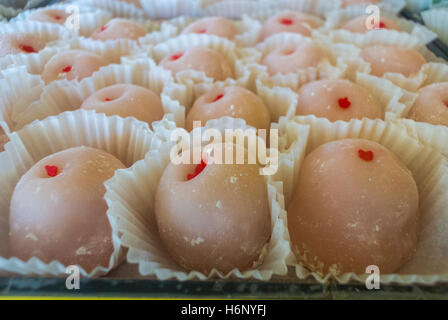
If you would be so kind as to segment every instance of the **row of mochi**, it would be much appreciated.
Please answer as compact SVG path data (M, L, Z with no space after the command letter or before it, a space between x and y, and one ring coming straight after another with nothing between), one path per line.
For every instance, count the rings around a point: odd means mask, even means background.
M390 120L409 117L419 122L417 133L430 145L439 144L437 140L427 138L426 132L433 129L422 124L446 125L446 83L448 76L446 63L434 57L415 37L398 33L392 40L388 31L377 31L351 43L347 39L335 42L307 38L297 34L280 33L271 37L255 48L239 48L231 41L215 36L191 34L171 39L154 47L142 49L123 42L120 47L78 39L59 43L59 47L49 49L46 56L39 61L26 61L22 67L11 67L3 71L2 117L11 131L32 121L80 107L87 98L97 92L94 102L83 106L111 115L132 116L150 123L166 114L179 125L190 129L194 120L205 121L222 116L241 117L250 125L260 128L268 128L270 122L276 122L280 116L287 116L313 114L333 121L367 117ZM154 116L145 107L125 108L123 102L133 100L136 93L128 94L122 85L118 92L108 86L125 83L141 86L161 95L162 103L152 96ZM23 97L22 91L28 84L33 93Z
M298 116L291 119L283 118L270 129L278 130L278 167L273 175L260 175L263 164L247 162L250 150L247 144L213 143L203 136L200 145L182 150L181 155L192 161L178 164L172 161L173 148L177 146L171 137L177 126L168 120L154 122L152 131L147 124L131 118L111 117L84 110L66 112L28 125L10 135L11 140L0 155L1 213L1 234L0 268L2 272L30 275L63 275L68 265L78 265L83 276L93 277L106 275L125 261L138 266L140 276L154 276L160 279L254 278L268 281L273 276L286 276L289 267L295 267L297 277L303 279L311 276L323 282L333 279L343 282L365 279L368 266L378 266L383 283L433 283L446 281L448 262L446 252L448 219L446 189L448 175L446 159L438 152L410 137L405 127L394 123L368 119L334 122L312 116ZM225 117L208 121L204 128L224 133L225 129L255 130L240 119ZM213 155L218 151L245 154L245 161L222 164L213 162ZM196 147L199 151L199 159L193 160Z

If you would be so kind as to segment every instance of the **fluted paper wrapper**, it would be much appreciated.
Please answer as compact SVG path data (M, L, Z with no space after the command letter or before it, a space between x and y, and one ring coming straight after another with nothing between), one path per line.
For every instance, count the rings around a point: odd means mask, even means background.
M438 34L439 38L447 44L448 44L448 10L444 9L431 9L421 13L425 25Z
M274 0L276 1L271 1L273 8L278 9L299 11L301 12L318 15L322 17L326 16L330 12L340 7L339 1L317 0Z
M385 11L390 12L394 14L398 14L406 5L406 0L383 0L374 4L379 7L381 11ZM361 4L353 5L348 7L358 7L360 11L361 10L366 10L366 8L370 5L372 4L368 3L363 3Z
M423 26L406 19L398 18L397 16L386 11L380 11L380 18L384 17L395 22L401 31L409 34L419 39L424 43L429 43L437 38L437 34ZM363 8L358 6L351 6L340 10L333 11L328 15L323 29L328 32L331 31L336 34L342 31L347 31L345 30L340 30L334 31L334 29L338 29L344 27L345 24L351 20L364 15L367 19L368 16ZM356 37L362 35L357 33L351 33L352 36ZM368 32L376 32L379 30L372 30ZM385 32L390 30L381 30ZM338 38L337 35L332 37Z
M164 57L189 48L196 47L204 47L218 51L228 60L233 72L233 78L229 78L223 81L215 81L238 85L245 87L251 87L251 73L249 67L248 69L243 61L244 49L237 48L235 43L223 38L211 35L197 34L186 34L177 37L155 46L152 50L152 56L158 64ZM188 111L190 106L193 104L195 96L194 97L195 86L202 84L214 84L214 79L207 77L204 72L200 72L193 70L185 70L187 71L178 72L175 77L177 82L185 85L189 93L189 98L185 105Z
M443 156L434 149L424 146L409 136L407 130L403 127L393 123L366 119L332 123L325 119L319 119L311 116L293 118L292 122L310 126L310 133L308 143L307 154L320 145L331 141L348 138L358 138L371 140L379 143L386 147L399 157L412 172L418 186L420 199L420 236L416 251L412 258L395 274L381 275L381 283L417 284L431 284L448 281L448 259L447 255L448 231L448 200L446 196L446 189L448 185L448 170L447 163ZM340 275L330 275L322 276L306 269L297 262L296 267L296 274L301 279L313 277L320 282L326 282L332 278L343 284L353 280L364 282L368 275L358 275L351 273ZM280 127L288 125L288 121L281 121Z
M4 121L10 131L14 131L16 127L16 123L13 119L16 115L22 112L34 101L39 98L40 93L45 85L39 75L33 75L27 72L26 66L7 69L0 72L0 121ZM23 92L27 92L24 96Z
M117 117L107 117L91 111L80 110L73 112L66 112L56 117L52 117L42 121L37 121L10 135L11 140L5 147L5 152L0 153L0 184L2 192L0 198L0 227L2 239L0 246L0 272L27 275L52 276L61 276L66 274L66 266L57 261L46 264L36 257L34 257L27 261L8 256L9 212L10 201L15 187L22 176L37 162L47 156L66 149L78 146L87 146L103 150L115 156L128 167L144 157L147 152L160 146L161 141L144 123L131 119L124 119ZM120 263L123 257L123 251L121 247L119 238L113 233L112 238L114 250L107 268L97 266L90 274L80 267L80 274L85 277L96 277L106 274ZM114 221L110 221L113 228Z
M84 79L79 82L68 81L66 80L56 81L43 88L39 100L34 102L26 109L15 117L16 129L23 127L26 124L36 120L42 120L49 116L59 114L65 111L72 111L79 108L86 99L97 91L108 86L119 84L134 84L148 89L161 97L163 107L165 114L165 118L176 122L179 126L183 127L185 118L185 109L176 99L181 96L181 100L185 100L185 86L173 83L171 75L169 72L158 67L151 67L150 63L136 62L132 64L116 65L111 65L101 69L91 77Z
M274 1L269 1L233 0L227 0L225 1L218 1L207 6L203 10L205 15L210 16L218 16L235 19L237 18L241 18L242 15L261 15L269 13L275 6Z
M256 46L256 48L260 53L254 54L246 59L245 64L249 66L256 77L260 77L269 78L270 82L278 86L282 86L293 87L301 84L319 79L336 78L340 77L351 71L349 68L349 63L351 59L355 59L359 56L360 49L352 45L340 44L330 44L319 40L315 40L303 36L299 34L287 33L281 33L272 36ZM268 74L267 67L262 64L262 61L265 56L280 46L293 43L298 44L308 42L318 45L326 54L327 58L320 62L318 66L306 68L286 74L277 74L272 76Z
M413 120L409 119L398 119L396 123L405 127L408 132L410 136L416 139L422 144L429 147L435 149L440 152L446 157L448 157L448 127L441 125L435 125L427 123L421 122L417 122Z
M271 177L266 178L271 215L271 238L264 251L260 263L255 269L244 271L235 269L226 274L222 274L214 268L208 275L195 271L187 271L178 266L170 257L164 248L158 234L154 213L154 201L157 187L163 172L170 160L169 155L173 143L168 143L155 152L149 153L145 159L137 163L129 169L117 171L115 176L106 183L107 191L106 196L110 209L107 213L117 222L113 232L119 234L124 247L128 248L127 261L134 264L138 264L140 274L144 276L152 275L161 280L174 278L180 281L193 279L232 278L268 280L274 275L284 275L288 272L286 263L292 259L286 223L286 215L282 190L282 184ZM214 128L222 132L226 129L239 128L245 130L249 128L243 120L224 117L216 120L212 120L207 123L206 128ZM169 138L170 131L166 131ZM281 164L278 171L282 171Z

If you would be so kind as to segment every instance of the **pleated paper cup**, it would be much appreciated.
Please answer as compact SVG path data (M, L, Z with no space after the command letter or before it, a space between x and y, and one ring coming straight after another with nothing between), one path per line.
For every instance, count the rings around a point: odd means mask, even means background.
M112 14L107 11L101 10L91 6L85 5L79 5L76 3L67 3L63 4L57 4L49 6L42 8L32 9L24 11L11 20L11 22L28 21L29 15L35 12L49 10L62 10L68 14L79 13L79 30L74 30L80 35L84 36L88 36L112 18ZM64 25L58 25L67 29L69 29Z
M245 65L244 60L245 49L237 48L235 44L229 40L216 36L200 34L185 34L169 40L152 48L152 58L158 63L165 57L186 49L196 47L203 47L215 50L221 53L229 63L232 69L233 78L229 78L223 81L216 81L216 82L233 83L245 87L251 87L251 81L252 79L250 69ZM207 83L211 84L215 82L214 79L206 76L204 72L199 72L192 69L176 73L176 82L186 85L190 93L189 95L190 99L186 104L188 112L188 106L191 106L194 101L194 89L196 85Z
M169 156L173 143L168 143L156 151L149 153L144 160L139 161L129 169L117 171L114 177L106 183L107 192L105 197L110 207L108 213L115 222L114 234L118 234L124 247L128 248L127 261L132 264L137 264L141 276L154 276L158 279L163 280L172 278L182 281L194 279L231 278L268 280L274 275L285 275L287 271L287 261L293 261L289 244L289 238L286 227L286 215L282 190L282 183L275 180L274 176L266 178L271 217L271 238L264 251L258 265L251 270L243 271L235 269L226 274L222 274L214 268L209 274L185 270L174 262L165 249L160 239L155 221L154 204L157 187L164 171L170 160ZM214 128L222 132L226 129L249 129L243 120L225 117L207 122L206 128ZM283 164L289 162L280 156L279 172L283 172Z
M437 38L437 34L436 34L424 26L406 19L400 18L390 12L384 11L380 11L380 19L384 17L396 23L401 32L407 33L417 38L422 42L426 44L429 43ZM349 7L331 12L327 17L323 30L327 32L332 31L337 33L341 31L348 31L346 30L341 30L335 31L333 30L342 28L348 22L353 19L363 16L367 17L369 16L363 8L358 6L351 6ZM361 35L356 33L350 33L355 37ZM337 38L340 36L329 34L333 37ZM376 33L377 30L370 30ZM382 31L388 31L387 29Z
M238 46L247 47L253 46L257 43L262 26L258 20L252 18L248 15L240 15L240 19L233 21L235 26L237 30L237 34L233 40ZM162 26L168 24L174 26L178 29L178 33L181 34L183 30L191 24L200 19L182 16L162 23ZM216 16L215 14L210 16Z
M146 153L153 149L157 149L163 141L143 123L132 119L124 119L117 117L107 117L91 111L78 110L74 112L67 112L55 117L51 117L42 121L37 121L16 132L10 134L10 141L5 147L5 152L0 154L0 183L2 192L0 198L0 227L2 239L0 246L0 272L25 275L54 276L61 276L66 274L66 266L57 261L45 263L36 257L24 261L8 255L9 215L10 202L15 187L22 176L37 162L47 156L66 149L78 146L87 146L103 150L115 156L127 167L144 158ZM97 267L89 273L80 267L80 274L85 277L95 277L105 275L123 260L123 252L118 235L112 234L113 250L108 267ZM113 228L114 221L110 221Z
M27 72L26 66L6 69L0 72L0 121L4 121L5 124L10 131L14 131L16 127L16 122L12 119L22 112L33 102L38 99L42 90L45 85L39 75L33 75Z
M423 12L421 14L424 22L426 26L438 34L439 38L447 44L448 44L448 27L447 23L448 17L448 10L444 9L432 9Z
M126 18L146 18L147 16L142 8L135 4L121 1L111 0L77 0L72 3L81 7L86 6L92 7L107 11L115 17Z
M320 79L325 79L338 78L358 70L350 67L353 59L359 59L360 49L353 45L347 44L330 44L324 41L312 39L299 34L287 33L282 33L271 36L262 43L257 45L256 48L260 53L254 54L245 60L245 64L251 68L255 78L260 78L268 79L271 85L290 87L290 88L297 87L304 83ZM325 53L327 58L320 62L318 66L301 69L296 72L292 72L287 74L277 74L272 76L268 74L267 67L262 64L263 58L272 51L280 46L293 43L298 44L306 42L313 43L322 49Z
M79 82L68 81L66 80L56 81L42 88L40 96L37 100L29 105L24 111L13 117L16 124L16 130L35 120L41 120L53 115L57 115L66 111L72 111L80 108L82 104L86 99L97 91L106 87L117 84L134 84L148 89L160 96L166 119L171 120L176 122L178 126L183 127L185 120L185 108L177 99L185 101L186 91L185 87L179 84L175 84L169 72L159 67L154 67L148 62L138 61L132 64L114 65L110 65L102 69L89 78L85 78Z
M402 160L411 171L418 186L420 198L420 234L416 252L410 260L394 274L381 274L381 283L418 284L431 284L448 281L448 260L446 247L448 232L448 206L446 194L446 189L448 185L448 169L446 160L439 152L421 144L410 136L405 128L393 123L366 119L332 123L325 119L319 119L313 116L297 117L289 122L285 119L280 122L280 131L284 130L291 122L309 126L310 132L306 154L323 144L331 141L349 138L359 138L374 141L381 144L390 150ZM369 274L359 275L353 273L324 275L313 272L300 265L300 255L295 265L298 278L303 279L311 277L322 283L333 279L340 283L347 283L351 281L365 282ZM297 180L298 171L294 178Z
M204 15L204 7L213 1L207 0L193 0L189 1L177 0L166 0L162 1L156 0L141 0L141 4L146 14L149 18L158 19L167 19L174 18L180 16L187 16L196 17Z
M409 135L424 145L432 148L440 152L446 157L448 157L448 127L441 125L435 125L427 123L421 122L417 122L413 120L409 119L399 119L394 122L404 127L405 127Z

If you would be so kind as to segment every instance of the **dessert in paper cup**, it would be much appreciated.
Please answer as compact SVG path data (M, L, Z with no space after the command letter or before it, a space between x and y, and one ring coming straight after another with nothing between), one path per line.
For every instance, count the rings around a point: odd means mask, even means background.
M246 65L250 66L255 77L269 77L269 80L279 86L297 86L301 83L324 78L334 78L342 76L348 71L348 63L349 59L355 59L359 53L359 49L352 45L338 44L332 45L297 34L289 33L281 33L271 36L262 43L257 45L258 54L254 54L246 59ZM338 54L343 52L344 55Z
M407 91L416 91L424 82L426 78L424 71L427 64L432 63L436 63L447 64L444 60L436 57L432 52L428 50L418 38L405 33L392 30L376 30L373 32L369 32L362 35L354 36L348 32L335 33L331 40L338 43L343 43L355 45L361 49L358 57L350 61L350 68L369 73L373 75L386 78Z
M448 16L448 10L441 8L437 9L433 9L425 11L421 13L424 23L432 30L437 33L441 40L448 44L448 40L447 23L446 23Z
M446 249L448 220L445 192L448 181L448 170L445 158L437 151L423 145L409 136L405 128L393 123L367 119L332 123L325 119L319 119L313 116L297 117L292 120L282 119L279 125L280 133L286 129L291 122L309 126L310 131L304 161L293 165L300 167L298 174L294 177L295 181L292 200L286 203L291 246L296 255L296 274L301 280L312 276L321 283L334 279L341 283L366 280L374 269L381 273L381 283L420 284L431 284L448 281ZM325 197L318 206L319 214L309 205L313 198ZM362 192L376 185L380 193L370 193L368 198L363 197ZM344 175L344 180L339 182L337 190L330 191L339 175ZM339 214L337 222L326 214ZM357 211L350 207L353 201L358 202ZM330 171L334 164L339 166L338 171ZM313 192L314 197L306 198L306 192ZM321 232L326 233L325 237L314 238ZM311 224L315 225L303 231L303 226ZM326 182L312 184L321 178ZM312 219L309 214L314 210L316 214ZM326 158L330 152L331 162ZM375 210L384 205L383 210ZM316 193L318 187L322 193ZM392 191L399 185L399 190ZM317 170L311 169L317 165Z
M59 114L66 111L72 111L80 108L87 110L92 109L99 113L104 113L109 116L116 115L124 117L134 117L138 120L145 122L151 127L153 122L165 118L176 122L179 126L183 127L185 119L185 108L179 101L185 101L186 89L182 84L175 84L169 72L146 61L134 61L136 62L117 65L113 64L103 68L90 77L77 82L64 80L56 81L42 88L39 98L22 111L13 116L16 130L35 120L42 120L49 116Z
M68 29L72 26L75 27L73 30L83 36L88 36L112 18L112 14L106 11L97 9L93 7L77 5L73 3L66 4L56 4L42 8L27 10L16 16L12 21L32 21L48 23L59 25ZM75 24L79 18L79 29L76 28ZM75 16L78 12L80 16Z
M260 97L265 97L270 100L269 104L276 120L281 116L291 118L297 115L313 114L319 117L324 117L334 121L339 120L348 121L354 118L361 119L365 117L390 120L402 117L410 108L415 98L415 94L406 91L385 79L358 72L354 78L346 77L308 81L300 83L291 83L288 88L278 86L269 79L261 77L257 79L257 91Z
M193 18L184 16L166 21L161 25L168 24L177 27L180 34L190 33L209 34L226 38L235 42L240 46L247 47L255 45L257 42L261 28L261 24L258 20L254 19L247 15L243 15L240 19L235 21L224 18L218 15L219 16L209 16L205 18Z
M27 275L56 276L65 275L67 265L79 265L81 276L94 277L104 275L117 266L124 258L120 240L111 232L113 221L109 221L106 214L107 205L104 199L104 181L111 177L116 169L128 167L145 156L150 149L159 147L163 140L151 131L146 124L129 118L109 117L90 111L79 110L74 112L67 112L58 116L35 122L9 135L10 141L0 155L2 194L1 199L2 203L1 226L3 239L1 249L0 272ZM40 217L38 222L30 222L30 211ZM19 200L29 192L26 201ZM89 225L85 224L82 219L89 221ZM55 219L55 213L59 218Z
M162 280L173 278L182 281L192 279L233 278L268 280L274 275L283 275L287 273L286 263L291 257L283 204L282 184L270 177L258 176L250 181L252 194L266 194L257 201L250 201L247 193L245 175L252 176L249 172L238 174L237 171L252 165L227 165L219 165L209 162L199 155L200 164L180 165L172 164L169 158L175 144L171 142L153 152L148 153L145 159L138 162L128 169L118 171L112 180L108 181L106 196L110 209L107 213L117 221L114 232L119 235L124 247L128 248L127 262L138 265L140 275L146 276L152 275ZM214 129L215 134L230 129L255 130L247 126L243 120L224 117L219 119L209 121L204 129ZM232 201L222 194L214 191L220 184L208 183L202 194L201 179L214 178L216 173L225 180L222 191L227 190L234 195ZM280 155L278 172L289 171L291 162ZM229 210L236 203L240 203L244 197L247 211L237 217L231 212L241 212L237 207ZM182 221L180 225L170 218L177 213L182 214L178 218ZM250 226L245 221L248 213L253 211ZM210 196L209 201L197 201L200 195ZM200 218L201 212L207 213L213 219ZM180 176L171 176L178 169L183 170ZM174 233L180 235L179 241L171 237ZM173 197L176 192L176 197L167 202L165 196ZM187 141L195 139L193 134L189 137L187 133ZM242 233L236 232L241 226L245 226ZM173 188L166 188L167 184L174 183ZM228 228L232 226L236 229L231 232ZM221 224L222 230L214 229ZM240 190L240 194L236 195L234 190ZM206 142L202 142L203 146L207 149ZM226 175L222 170L230 170ZM234 225L237 219L241 224ZM228 143L233 149L234 143ZM177 208L179 201L183 205ZM167 136L172 134L168 131Z
M226 39L211 35L195 34L185 34L169 40L163 43L157 45L152 48L152 57L159 66L171 71L177 82L184 84L190 89L192 99L194 88L197 84L205 83L224 82L233 82L241 86L246 87L250 86L251 77L251 73L244 63L244 59L245 49L240 49L232 42ZM186 105L191 105L192 101L191 99Z
M324 27L321 29L331 34L343 32L347 31L352 33L351 36L355 36L366 33L366 32L375 31L373 23L374 23L373 17L360 7L354 6L331 12L327 17ZM405 19L399 18L395 15L383 10L379 12L378 29L394 30L407 33L419 39L424 43L429 43L437 38L437 34L421 25ZM372 25L372 29L368 30L365 24L369 21Z

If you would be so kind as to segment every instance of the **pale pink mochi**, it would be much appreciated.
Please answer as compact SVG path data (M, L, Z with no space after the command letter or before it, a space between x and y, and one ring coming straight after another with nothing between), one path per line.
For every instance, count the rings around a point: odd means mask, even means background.
M126 84L116 84L102 89L98 91L85 100L81 106L82 109L94 110L99 113L104 113L108 116L118 115L124 118L129 117L134 117L139 120L146 122L150 125L154 121L161 120L164 114L162 103L160 97L148 89L136 85Z
M267 38L275 34L285 32L293 33L297 33L301 34L305 36L310 36L312 30L317 28L319 25L320 18L309 14L306 14L299 12L290 11L277 14L272 17L265 22L262 28L260 36L260 41L263 41Z
M37 53L45 47L45 43L34 36L34 35L26 33L16 33L12 34L6 33L4 34L0 33L0 57L2 57L11 54L16 54L23 53L27 54L32 53Z
M224 55L217 51L203 47L195 47L182 51L166 56L159 64L161 66L170 71L175 75L179 72L189 70L201 71L205 73L205 75L212 78L217 81L225 80L232 77L232 68Z
M40 9L42 10L37 10L31 13L27 18L27 19L32 21L47 22L57 24L64 24L69 15L64 10L52 9Z
M366 62L370 63L371 69L371 74L378 76L382 76L386 73L390 72L393 73L399 73L407 77L414 75L419 72L425 62L425 58L418 52L412 49L401 48L390 46L385 46L376 45L362 49L361 56Z
M436 125L443 125L448 126L448 82L441 83L436 83L426 86L420 90L417 98L411 110L409 117L410 118L416 121L430 123Z
M379 26L370 26L373 28L369 29L368 29L366 25L366 22L368 18L367 16L362 16L355 18L346 23L342 28L343 29L347 30L354 33L364 33L371 30L380 29L384 29L400 31L400 30L397 24L393 21L389 19L383 18L382 17L378 25Z
M314 115L318 117L323 117L333 121L341 120L346 121L353 119L369 118L374 119L378 118L383 120L384 112L379 102L364 88L348 80L340 79L332 79L330 80L324 80L314 81L302 86L298 93L299 94L298 105L296 111L296 115Z
M73 80L75 79L80 80L90 76L102 67L108 64L106 60L97 54L91 52L78 50L71 50L69 51L60 53L52 57L45 66L41 76L45 83L49 83L53 81L62 79Z
M103 41L121 39L127 39L136 40L146 35L145 29L133 22L129 20L118 18L116 18L111 20L105 25L96 30L91 36L92 39Z
M203 18L191 24L184 29L182 33L185 34L190 33L205 34L214 35L232 40L233 40L237 33L237 29L233 22L227 19L220 17L211 17L207 18Z
M241 118L245 120L247 124L258 129L269 129L270 125L270 114L268 109L260 98L252 92L244 88L237 86L232 86L224 88L217 88L209 91L198 98L191 109L186 119L186 129L190 132L193 128L193 121L200 121L203 127L209 119L216 119L225 116L236 118Z
M272 51L265 56L262 62L267 67L269 75L274 75L278 73L284 74L297 72L301 69L312 67L317 67L320 62L326 58L326 53L318 46L310 42L305 42L298 44L289 44L281 46Z
M113 176L116 170L125 168L121 161L110 154L100 150L87 147L76 147L67 149L46 157L38 162L27 172L23 175L14 190L11 201L9 218L10 226L10 256L26 261L33 257L37 257L45 263L58 261L65 265L77 265L83 267L88 273L98 266L108 267L111 256L113 252L112 229L106 213L108 208L104 196L106 191L104 183Z
M367 266L377 265L382 274L394 273L409 260L417 247L419 224L419 198L418 189L412 173L396 155L382 145L372 141L359 139L345 139L329 142L318 147L306 156L302 163L294 195L287 209L288 228L291 236L291 246L302 264L323 276L330 272L337 274L352 272L359 274L365 274Z

